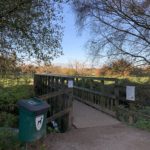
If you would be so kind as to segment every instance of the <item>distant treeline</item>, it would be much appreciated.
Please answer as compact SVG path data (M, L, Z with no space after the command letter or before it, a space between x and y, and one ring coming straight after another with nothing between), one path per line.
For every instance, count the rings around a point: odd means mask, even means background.
M120 59L115 61L110 62L106 65L104 65L100 68L89 68L84 64L80 62L75 62L70 65L67 66L69 67L65 67L50 65L43 65L41 66L29 64L23 64L18 61L15 54L13 55L8 57L0 55L0 74L4 74L17 73L15 74L22 73L29 74L40 73L44 73L63 74L69 75L92 76L150 76L150 66L136 66L124 59Z
M150 76L150 66L138 66L134 65L126 60L122 59L114 61L113 61L106 65L102 65L104 66L98 69L97 70L96 75L99 76L118 76L116 75L123 76Z

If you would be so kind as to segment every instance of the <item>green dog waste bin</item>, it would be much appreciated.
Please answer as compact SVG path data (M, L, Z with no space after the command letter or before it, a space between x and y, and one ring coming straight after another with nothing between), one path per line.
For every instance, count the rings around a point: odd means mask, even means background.
M46 134L46 119L47 113L49 106L46 102L36 98L32 98L32 99L25 100L21 100L18 102L19 110L19 137L20 141L25 142L31 142L39 139Z

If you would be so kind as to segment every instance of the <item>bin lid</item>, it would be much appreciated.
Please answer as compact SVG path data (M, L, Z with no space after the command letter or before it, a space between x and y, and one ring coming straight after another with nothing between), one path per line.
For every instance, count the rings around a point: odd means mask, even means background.
M18 102L18 106L21 108L22 107L28 110L29 111L34 112L38 112L36 113L41 112L47 111L49 107L48 103L40 99L36 98L32 98L30 99L25 100L21 100Z

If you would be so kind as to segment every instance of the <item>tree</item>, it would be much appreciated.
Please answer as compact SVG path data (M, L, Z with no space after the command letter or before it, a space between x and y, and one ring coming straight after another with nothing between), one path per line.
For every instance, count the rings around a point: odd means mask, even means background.
M150 1L148 0L109 0L73 0L72 5L77 17L77 24L81 27L86 27L87 25L91 27L94 36L88 43L91 55L96 58L99 56L105 56L105 53L108 57L112 56L117 57L124 56L134 59L135 64L145 64L150 65Z
M14 73L17 71L19 71L19 69L17 65L17 61L16 54L14 53L10 56L8 56L0 55L0 74L5 75L7 73L13 72Z
M61 6L62 0L6 0L1 0L0 3L0 54L9 55L15 52L18 57L28 58L30 56L33 58L47 62L51 61L53 58L58 56L62 54L61 46L62 34L62 28L61 24L63 20L62 13L62 8Z
M122 59L120 59L115 61L114 61L109 64L109 67L112 73L118 75L130 75L132 71L132 70L134 67L131 63L126 60Z
M114 61L113 61L106 65L106 64L102 66L99 70L99 76L102 75L115 75L119 76L117 75L121 76L119 75L123 76L127 76L133 74L133 71L135 68L132 63L131 63L124 59L119 59Z
M87 72L86 67L87 67L85 62L80 62L75 60L71 62L69 62L68 67L69 69L70 67L70 72L72 73L69 73L69 74L77 76L86 76L87 74Z

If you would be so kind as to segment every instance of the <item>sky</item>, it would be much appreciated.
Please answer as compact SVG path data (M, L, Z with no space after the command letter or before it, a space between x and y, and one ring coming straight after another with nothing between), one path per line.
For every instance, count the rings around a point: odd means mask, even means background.
M75 16L73 12L70 7L66 5L64 8L64 35L62 43L63 51L64 55L60 56L60 57L55 59L53 63L53 64L60 65L66 65L70 63L70 62L77 61L85 62L87 59L88 58L87 53L85 49L85 46L86 42L89 38L89 32L83 31L81 35L81 33L79 33L77 26L75 24Z

